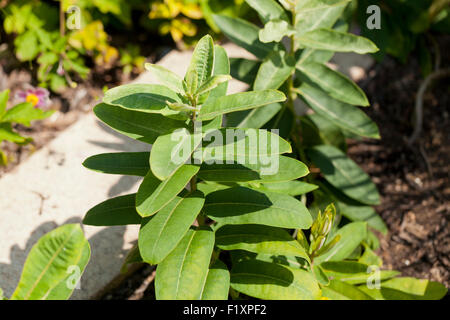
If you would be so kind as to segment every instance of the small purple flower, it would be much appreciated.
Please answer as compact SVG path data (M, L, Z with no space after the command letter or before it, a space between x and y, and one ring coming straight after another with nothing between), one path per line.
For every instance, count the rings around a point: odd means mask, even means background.
M32 103L33 107L40 108L47 106L50 102L48 90L38 87L40 88L31 88L26 90L20 91L16 94L16 99L21 102L28 102Z

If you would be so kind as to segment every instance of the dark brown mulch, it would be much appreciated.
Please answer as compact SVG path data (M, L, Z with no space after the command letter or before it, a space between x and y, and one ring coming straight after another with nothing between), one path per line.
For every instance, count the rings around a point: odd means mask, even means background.
M450 104L450 79L443 79L432 85L427 92L424 99L424 124L422 134L416 143L411 147L405 141L413 131L413 117L416 94L423 78L420 74L417 61L413 56L407 65L402 65L390 58L374 67L361 85L372 103L372 108L367 108L367 113L379 126L382 139L378 141L351 142L349 146L349 155L370 174L377 186L382 197L382 204L376 208L389 227L388 237L382 237L380 252L386 267L401 271L403 275L435 280L450 286L450 132L449 108ZM442 67L450 67L450 57L446 54L450 49L450 36L444 36L439 38L442 55Z

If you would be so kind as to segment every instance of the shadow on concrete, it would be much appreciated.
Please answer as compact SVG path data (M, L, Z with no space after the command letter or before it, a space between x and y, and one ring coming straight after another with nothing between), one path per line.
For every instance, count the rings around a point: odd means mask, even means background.
M109 227L100 231L88 239L91 247L91 258L82 276L79 289L75 289L71 299L85 299L94 295L110 282L122 265L127 254L127 250L123 250L124 242L125 226L118 226L116 227ZM19 282L22 273L23 267L28 255L32 248L42 236L60 226L53 221L44 222L32 232L24 248L16 244L10 248L10 264L0 263L0 288L3 289L5 297L9 298L13 293ZM74 217L65 221L62 225L74 223L81 223L80 217ZM85 226L81 225L84 230Z
M111 152L134 152L147 151L147 152L151 149L150 145L137 141L121 134L115 131L103 123L97 120L97 125L104 131L118 139L120 141L114 143L106 142L101 141L89 140L89 143L102 147L102 148L111 149ZM142 177L128 176L122 176L108 191L108 197L114 197L124 193L130 190L135 186L138 181L142 180Z

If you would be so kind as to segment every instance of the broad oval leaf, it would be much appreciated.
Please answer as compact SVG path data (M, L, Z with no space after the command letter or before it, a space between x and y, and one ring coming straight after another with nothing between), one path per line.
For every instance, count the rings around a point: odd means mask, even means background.
M168 118L158 114L152 114L135 111L127 110L120 107L101 103L94 107L94 112L99 119L110 127L118 132L136 140L151 144L161 135L167 134L178 128L187 127L184 122Z
M264 181L261 183L249 183L247 187L264 192L273 192L285 194L292 196L297 196L302 195L308 193L317 189L318 187L317 185L311 184L301 181L295 181L277 182L265 183Z
M136 208L139 214L143 217L151 216L157 212L165 206L182 191L190 180L199 170L199 166L191 165L183 165L169 177L166 180L162 181L155 177L151 171L148 172L139 188L136 198Z
M276 166L278 170L267 169L271 164L266 164L260 163L254 164L242 164L238 163L228 164L202 164L198 176L203 180L207 181L230 182L249 182L253 181L266 182L280 182L293 180L307 175L309 171L306 165L295 159L279 155Z
M312 274L304 270L291 268L277 264L254 260L240 262L234 265L231 272L231 287L236 290L250 296L261 299L282 300L310 300L319 299L321 295L321 291L317 282Z
M261 64L261 61L245 59L246 58L230 58L230 72L233 78L252 86L255 79Z
M104 103L121 107L128 110L150 113L157 113L167 116L172 115L172 116L180 114L179 112L173 110L168 107L167 102L176 103L182 103L180 97L174 92L168 88L162 85L150 84L126 84L111 89L105 92L103 100Z
M90 157L83 162L83 166L94 171L110 174L130 175L137 176L145 176L150 169L149 161L150 153L148 152L122 152L120 153L110 153L100 154Z
M236 187L213 192L207 195L203 211L212 219L224 224L259 224L285 228L293 228L306 229L310 227L312 223L312 217L302 202L290 196L276 193L262 192L243 187Z
M249 110L235 112L227 114L226 120L226 124L228 127L247 128L254 128L258 129L265 125L271 119L282 109L282 105L279 103L274 103L262 107Z
M347 33L324 28L320 28L297 36L298 42L303 46L310 48L330 51L343 52L355 52L361 54L378 52L378 48L373 42L366 38Z
M278 4L276 0L245 0L249 6L253 8L259 15L263 23L266 23L271 20L275 19L279 19L289 21L289 18L286 13L284 9Z
M315 0L311 1L298 1L296 7L295 25L298 33L300 35L309 31L320 28L331 28L342 14L346 6L351 0Z
M259 38L261 42L265 43L276 42L280 42L286 36L290 36L295 34L295 30L288 22L284 20L276 19L277 20L272 20L265 24L264 28L259 31Z
M282 92L274 90L263 90L261 91L257 91L238 93L225 96L214 99L208 100L202 106L199 113L198 120L209 120L219 115L237 111L246 110L256 108L273 103L285 101L286 97Z
M368 288L367 285L362 285L357 288L378 300L441 300L447 293L448 289L443 284L425 279L417 279L409 277L400 277L398 278L394 278L381 283L381 288L379 289L374 288L372 289Z
M360 202L371 205L376 205L380 203L379 195L375 185L370 178L354 161L347 157L347 155L340 150L332 146L326 145L319 145L307 150L307 154L312 160L315 165L320 168L321 172L326 180L333 186L341 191L347 196Z
M354 261L329 261L319 264L327 276L333 279L345 282L349 284L362 284L367 283L367 281L376 277L381 281L383 281L394 277L400 274L398 271L388 270L379 270L370 268L368 265Z
M278 135L267 130L255 129L223 128L225 129L214 130L208 131L203 138L203 148L194 154L195 159L200 158L200 160L208 164L215 163L221 164L225 161L230 163L237 162L241 164L254 164L263 163L265 167L271 169L271 173L278 168L272 167L272 163L276 165L279 154L287 153L291 153L292 149L289 143ZM269 170L266 170L266 174L269 174Z
M223 33L233 42L253 54L258 58L263 59L273 50L274 44L268 43L267 44L263 43L259 40L259 28L255 25L248 22L242 19L229 17L221 15L213 15L214 21Z
M292 75L295 69L295 61L293 57L288 55L285 51L281 50L279 51L275 51L269 55L266 59L261 65L258 71L255 81L254 86L254 90L277 89Z
M184 91L181 77L180 77L176 74L170 70L167 69L159 65L148 63L145 64L145 69L146 69L152 73L166 86L178 93L184 94Z
M83 260L80 271L83 271L90 254L88 242L79 224L67 224L53 230L42 237L38 241L32 248L25 262L19 283L10 300L40 300L65 298L71 295L74 288L70 289L66 286L66 290L61 290L60 283L67 279L67 271L70 266L78 266L82 258ZM58 290L54 291L58 286Z
M176 130L170 134L159 136L153 145L150 156L150 166L153 173L159 180L165 180L190 159L192 154L202 141L202 133L192 134L185 128L180 130Z
M130 194L109 199L91 208L86 214L83 220L83 224L95 226L112 226L136 224L141 224L142 218L137 212L135 204L136 194Z
M369 102L363 91L352 81L344 75L334 70L323 64L312 62L307 62L309 63L297 64L296 68L311 81L318 85L332 97L340 101L354 105L369 106Z
M332 300L374 300L370 296L365 293L358 288L350 284L337 280L331 280L328 286L322 288L322 296Z
M327 119L339 127L360 136L378 139L380 138L378 127L364 112L357 107L338 101L328 96L325 92L306 83L303 83L300 88L296 88L295 90L311 108L321 116Z
M145 218L142 222L139 234L139 238L138 242L141 256L146 263L153 264L158 264L174 249L184 236L194 222L204 203L203 195L199 191L192 194L183 196L177 196L155 215L149 218Z
M214 244L214 233L209 230L189 230L174 250L158 265L156 273L155 286L156 298L159 300L192 300L201 299L203 287L208 274L208 269Z
M309 258L305 250L288 232L283 229L274 227L253 224L253 225L245 224L247 225L225 225L216 230L216 246L223 250L244 250L257 253L277 255L297 256L305 259L309 261Z
M218 259L215 264L208 270L208 274L204 285L202 291L201 300L227 300L229 291L230 283L230 274L225 264Z
M214 63L214 45L212 37L207 35L200 39L196 46L192 55L191 61L186 73L185 81L186 81L188 87L192 87L192 92L189 93L193 94L196 92L198 88L202 87L205 82L211 77L213 69ZM196 77L195 82L196 83L195 87L189 82L193 81L189 79L192 77L189 75L194 72Z
M230 62L226 50L222 47L218 45L214 45L214 61L213 76L227 75L231 74L230 73ZM212 90L209 94L208 99L212 99L224 96L227 94L228 86L228 80L227 82L222 83Z
M328 261L337 261L342 260L348 257L361 243L367 236L367 224L364 222L354 222L344 226L335 233L328 237L327 243L336 236L340 234L340 239L330 250L319 256L314 259L314 263L320 263Z

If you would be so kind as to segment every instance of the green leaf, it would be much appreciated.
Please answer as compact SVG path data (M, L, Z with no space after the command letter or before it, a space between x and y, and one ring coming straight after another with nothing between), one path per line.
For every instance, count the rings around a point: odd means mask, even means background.
M330 29L320 28L297 36L297 40L301 45L309 48L340 52L355 52L361 54L378 52L377 46L371 41L366 38L347 33L337 31Z
M230 274L225 264L218 259L215 264L209 269L204 286L202 291L201 300L227 300L230 284Z
M21 61L30 61L34 59L39 53L39 48L38 39L36 34L33 30L29 30L16 37L14 41L16 56Z
M214 76L229 75L230 73L230 62L227 53L224 48L218 45L214 45L214 65L213 74ZM209 94L208 99L212 99L221 97L227 94L228 85L228 81L222 83L212 90Z
M299 58L297 60L297 64L308 63L308 62L325 63L329 62L334 55L336 53L333 51L319 50L307 48L304 49L300 51L297 51L301 53Z
M202 87L211 76L212 74L214 63L214 45L212 37L207 35L200 39L196 46L192 56L190 64L187 70L185 80L189 88L191 86L190 81L191 76L189 74L195 70L195 75L197 76L195 89ZM194 91L190 93L194 93Z
M255 185L256 184L249 184L249 187L253 189L258 190L262 192L268 191L269 192L273 192L285 194L292 196L297 196L308 193L318 188L318 186L304 182L300 181L285 181L287 182L267 183L263 183Z
M7 104L7 103L9 99L10 90L8 89L1 92L0 93L0 120L1 120L6 110Z
M253 54L259 59L263 59L274 49L274 44L268 43L269 44L262 43L259 39L259 28L255 25L248 22L242 19L229 17L221 15L213 15L213 19L223 33L233 42Z
M237 291L241 292L249 296L261 299L284 300L305 300L318 299L321 295L319 286L313 275L305 270L291 268L272 263L254 260L240 262L233 266L231 273L231 287Z
M366 283L371 278L377 277L381 281L389 279L401 274L397 271L387 270L380 270L379 272L373 269L369 269L368 265L353 261L328 261L320 264L326 275L332 279L341 281L345 282L349 284L362 284Z
M364 222L355 222L346 225L340 229L334 234L328 237L327 243L336 236L340 234L340 239L335 246L328 251L314 259L314 263L321 263L327 261L337 261L342 260L348 257L360 244L366 237L367 231L367 224Z
M150 169L149 160L150 156L150 152L122 152L120 153L110 153L100 154L90 157L83 162L83 166L94 171L110 174L114 174L138 176L145 176Z
M309 62L307 63L297 64L297 69L311 81L318 85L320 87L332 97L340 101L354 105L369 106L369 102L363 91L352 81L344 75L326 66L326 65L314 62Z
M188 165L183 165L169 177L166 180L162 181L155 177L151 171L148 172L139 188L136 198L136 207L139 214L143 217L151 216L164 207L183 190L192 177L198 172L200 166Z
M178 103L182 102L179 96L174 92L165 86L152 84L126 84L111 89L105 92L103 102L110 105L120 106L121 107L128 110L138 111L148 113L156 113L168 116L178 115L179 112L172 110L168 107L167 102Z
M162 83L164 85L168 87L174 91L178 93L184 94L183 83L182 85L183 80L182 78L173 72L161 66L155 64L147 63L145 65L145 69L146 69L155 75Z
M295 228L306 229L310 227L312 223L312 217L304 205L296 199L290 196L276 193L262 192L243 187L236 187L210 193L207 195L204 207L204 212L212 219L225 224L259 224L285 228Z
M257 253L276 255L280 255L295 256L303 258L309 261L309 258L304 248L296 241L292 237L288 232L280 228L254 224L247 224L243 225L225 225L216 230L216 241L215 245L222 250L244 250Z
M153 264L157 264L164 260L169 253L173 250L182 239L193 223L203 206L204 202L203 196L200 192L196 192L189 195L176 197L155 215L149 218L145 218L142 222L141 228L139 234L139 246L141 256L146 263Z
M329 285L330 282L327 276L324 272L320 265L314 265L312 266L312 270L313 272L315 277L320 284L321 286L325 286Z
M381 283L381 288L379 289L374 288L370 289L365 285L360 286L359 289L378 300L441 300L447 293L447 288L443 285L437 282L422 279L418 279L407 277L401 277L399 278L394 278Z
M232 112L256 108L276 102L282 102L286 100L285 96L282 92L274 90L264 90L262 91L257 91L238 93L206 101L201 108L199 113L198 120L208 120L220 115Z
M89 245L79 224L67 224L52 231L43 236L32 248L25 262L20 280L18 285L10 300L45 300L50 298L54 299L69 297L75 286L71 289L66 286L65 292L58 290L59 295L64 295L61 297L51 292L62 282L66 280L69 267L77 266L83 258L81 273L87 263L86 256L86 250L89 250Z
M328 286L322 288L322 296L334 300L374 300L370 296L365 293L354 286L341 281L335 280L331 280Z
M371 249L369 245L364 242L362 244L364 248L364 252L360 258L359 257L358 262L363 263L367 265L373 265L381 267L383 263L382 259Z
M226 124L228 127L247 128L261 128L281 110L282 106L280 103L274 103L262 107L249 110L235 112L227 114L226 120Z
M296 19L295 24L298 34L300 35L309 31L320 28L331 28L342 14L344 9L351 0L342 0L338 1L334 0L315 0L311 1L298 1L296 8Z
M307 154L318 168L319 167L324 177L329 183L349 197L363 203L371 205L376 205L380 203L380 199L376 187L367 174L354 162L344 153L340 150L332 146L326 145L319 145L307 150Z
M252 85L255 79L261 64L261 61L245 59L243 58L230 58L230 71L233 78L245 83L249 85Z
M292 149L289 143L278 135L265 130L257 129L244 129L224 128L222 129L209 131L203 138L204 143L202 149L194 154L195 158L201 158L205 163L210 164L214 163L221 164L225 161L232 163L237 162L241 164L255 164L262 163L267 170L265 174L274 173L279 154L287 153L291 153Z
M170 176L190 158L195 149L199 146L202 141L202 133L192 134L186 129L180 129L182 130L177 130L169 134L158 137L153 145L150 156L150 164L152 172L158 179L163 180L167 179Z
M231 76L229 75L215 75L210 78L197 90L196 94L200 95L208 92L212 90L221 84L230 80L231 80Z
M204 181L197 184L197 190L202 191L205 196L213 192L226 189L230 187L234 187L239 186L233 183L222 183L208 182L204 182Z
M377 125L361 110L354 106L335 100L327 95L325 92L306 83L302 83L301 87L296 89L295 90L312 109L321 116L327 119L339 127L360 136L378 139L380 137Z
M5 122L13 122L22 124L26 126L30 126L30 122L34 120L39 120L44 119L48 117L54 113L54 111L47 111L45 112L40 109L34 108L32 104L27 102L23 102L7 110L0 121Z
M3 122L5 123L0 123L0 142L4 140L10 141L19 144L24 144L28 143L33 140L31 138L27 138L20 135L13 130L11 123L7 122Z
M346 139L340 128L332 122L325 117L321 116L317 113L313 113L300 117L300 127L301 133L303 137L303 144L305 148L311 147L315 145L326 144L332 145L336 147L345 152L347 151Z
M267 23L271 20L278 19L289 21L289 18L283 8L274 0L245 0L249 6L253 8L259 15L263 23Z
M255 90L277 89L292 75L295 68L295 61L293 57L288 55L285 51L275 51L269 55L266 60L262 63L255 80L254 87Z
M208 181L231 182L248 182L252 181L271 182L280 182L293 180L307 175L309 172L308 168L301 162L292 158L280 156L277 161L278 162L277 166L278 170L274 171L267 168L271 166L260 162L256 164L225 163L227 164L203 164L200 169L198 176L203 180Z
M295 30L287 21L276 19L277 20L272 20L267 23L264 28L259 31L259 38L261 42L266 43L275 42L279 42L286 36L291 36L295 34Z
M209 265L214 244L214 233L209 230L189 230L177 247L157 266L155 285L156 298L159 300L196 300L202 297L204 284L207 279Z
M151 144L154 143L158 136L170 133L176 129L186 127L188 126L183 122L167 118L159 114L152 114L135 111L127 110L120 107L101 103L94 107L94 112L98 118L110 127L118 132L136 140Z
M74 288L79 280L77 275L81 276L81 274L86 267L89 261L91 253L90 246L88 241L86 241L81 249L82 251L80 258L77 264L69 266L66 272L66 278L62 281L54 288L47 294L46 300L66 300L70 298L72 294Z
M109 199L91 208L86 214L83 220L83 224L95 226L112 226L136 224L141 224L142 218L137 212L135 204L136 194L130 194Z

